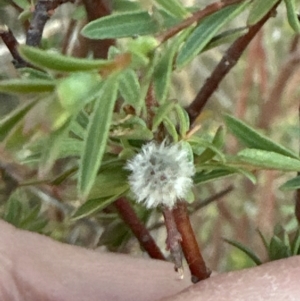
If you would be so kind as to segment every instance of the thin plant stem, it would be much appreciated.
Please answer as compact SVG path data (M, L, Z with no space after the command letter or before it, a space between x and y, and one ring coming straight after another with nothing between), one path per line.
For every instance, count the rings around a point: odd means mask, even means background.
M184 29L192 25L193 23L201 21L203 18L212 14L227 6L245 1L243 0L225 0L221 1L215 2L196 12L192 14L193 15L184 20L180 23L172 27L166 31L162 33L157 37L160 42L163 43Z
M164 256L156 244L154 240L151 235L142 222L138 217L133 209L131 205L126 198L121 197L115 201L114 205L123 221L126 223L133 233L138 240L140 244L149 255L152 258L161 260L165 260Z
M0 27L0 36L2 40L10 52L13 58L13 63L16 68L26 67L31 66L21 58L18 52L17 48L19 44L13 33L6 25Z
M167 233L166 246L167 244L167 250L171 250L170 251L175 267L175 271L177 271L181 274L183 275L182 260L182 252L181 243L182 239L181 235L178 230L176 225L172 210L166 207L163 207L162 211L164 216Z
M192 204L189 212L190 216L194 215L195 214L204 207L212 203L213 202L217 201L235 189L233 185L229 185L229 186L222 190L216 193L201 201L196 201ZM147 229L150 231L157 229L165 225L165 223L163 222L157 222Z
M188 214L186 202L178 202L176 207L173 210L174 217L176 222L177 228L182 237L181 246L189 267L192 277L192 282L196 283L209 277L211 272L208 268L207 268L201 253L192 228Z
M189 114L192 126L193 124L201 113L205 105L208 101L211 96L216 90L220 83L229 72L236 64L243 53L251 41L256 35L265 23L273 14L275 10L279 3L278 2L263 19L262 19L256 24L250 27L247 33L236 40L229 48L221 60L205 83L187 109L188 114Z
M53 13L56 8L60 5L67 2L74 2L74 0L39 0L36 5L34 11L32 20L31 20L29 28L27 32L26 39L26 45L32 46L36 47L40 45L41 40L45 25Z

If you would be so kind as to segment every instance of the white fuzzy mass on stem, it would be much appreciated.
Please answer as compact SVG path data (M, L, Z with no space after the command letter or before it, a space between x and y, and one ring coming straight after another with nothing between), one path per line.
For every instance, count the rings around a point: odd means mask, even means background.
M193 184L192 178L195 173L195 169L193 164L188 158L188 151L179 143L167 145L165 141L160 144L153 142L144 145L139 153L133 158L126 163L126 168L132 172L129 178L130 187L136 198L136 201L140 203L144 203L147 208L153 208L159 205L164 205L170 208L173 208L178 199L184 199L191 188Z

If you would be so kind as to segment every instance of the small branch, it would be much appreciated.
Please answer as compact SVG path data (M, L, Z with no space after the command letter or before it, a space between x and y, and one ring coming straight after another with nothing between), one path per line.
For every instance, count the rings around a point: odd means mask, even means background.
M108 15L110 14L112 9L112 5L110 0L82 0L86 10L88 22L95 20ZM115 40L113 39L96 40L86 39L88 42L90 48L94 55L94 58L101 58L106 59L108 53L109 47L115 44Z
M280 2L278 2L266 16L260 21L256 24L250 27L248 32L244 35L237 39L230 47L219 63L214 70L212 74L206 81L204 85L200 90L192 102L187 109L192 124L197 118L201 113L203 108L207 102L210 97L218 87L220 83L230 70L234 67L244 51L251 41L269 18L273 15L274 11Z
M164 216L167 233L167 237L166 242L167 250L170 250L171 255L174 263L175 265L175 271L178 272L183 275L182 260L182 252L181 243L182 239L181 235L178 230L175 222L172 210L166 207L163 207L162 211Z
M178 202L176 207L173 211L174 217L176 222L177 228L180 233L182 237L181 245L191 273L192 277L192 282L195 283L210 277L210 272L206 265L202 256L194 234L189 218L187 208L187 204L184 202Z
M192 204L194 205L192 209L192 214L193 214L204 207L217 200L223 197L234 190L234 186L233 185L229 185L229 186L217 193L209 197L203 201L195 202Z
M234 186L233 185L229 185L228 187L207 198L202 201L198 201L193 203L190 214L190 216L194 214L199 210L213 202L216 201L232 191L234 188ZM165 225L165 223L163 222L158 222L154 224L148 229L150 231L155 230Z
M26 37L26 45L38 47L40 44L44 28L46 23L53 13L54 10L60 5L67 2L74 2L74 0L39 0L36 5L35 8L32 20L28 29Z
M196 12L192 14L192 16L184 20L180 23L172 27L158 36L158 40L162 43L163 43L184 29L192 25L193 23L201 21L203 18L212 14L227 6L238 3L239 3L245 0L222 0L224 1L219 1L211 4L206 7L203 9Z
M10 52L13 58L13 63L16 68L20 68L24 67L29 66L28 63L23 60L20 56L17 50L17 46L19 45L18 41L17 41L12 32L6 25L0 27L0 36L2 39L4 43Z
M121 197L114 202L115 207L117 210L120 216L123 220L129 227L138 240L141 245L149 255L152 258L161 260L165 260L165 258L156 244L149 232L141 221L138 217L128 201L123 197Z

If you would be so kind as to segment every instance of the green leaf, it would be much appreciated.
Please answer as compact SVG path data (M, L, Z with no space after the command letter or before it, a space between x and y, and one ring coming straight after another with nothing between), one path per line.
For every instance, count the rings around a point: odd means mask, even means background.
M61 54L47 51L39 49L38 48L25 45L18 46L19 53L23 59L38 67L57 71L68 72L73 72L86 71L106 68L112 65L114 61L103 60L99 59L95 60L89 59L84 59L66 56Z
M238 158L243 162L245 162L255 167L266 169L273 169L285 171L300 171L300 160L295 159L273 152L263 150L253 149L244 149L238 153Z
M123 163L121 166L112 166L103 170L101 169L95 180L95 183L88 196L89 199L93 199L106 198L114 195L118 195L122 193L126 190L128 190L129 186L127 178L128 174L124 169Z
M80 160L79 171L79 177L78 186L79 194L84 198L86 198L92 187L96 178L97 172L100 166L105 149L112 117L114 105L117 97L118 82L115 75L107 79L102 87L101 92L96 102L94 110L90 118L90 121L87 130L87 134L84 143L83 153Z
M165 116L164 115L163 124L168 133L172 138L174 143L178 142L178 134L176 128L174 124L169 117Z
M296 6L296 0L285 0L286 9L287 11L287 15L288 21L291 27L295 32L299 34L300 32L300 24L296 11L297 11Z
M284 243L281 239L274 235L271 239L269 246L269 260L271 261L280 259L290 257L291 255L289 248Z
M300 176L298 176L294 178L289 180L282 185L281 184L280 189L284 191L295 190L300 188Z
M58 129L52 132L48 138L43 146L42 154L40 159L39 170L39 174L41 178L45 178L52 168L55 161L58 157L61 152L61 145L66 137L68 135L71 122L71 118L65 122L65 124Z
M194 145L194 151L196 154L198 153L197 148L201 147L201 150L204 146L206 148L204 152L198 157L196 157L195 164L200 164L204 162L205 161L201 161L204 160L208 158L211 159L216 156L218 156L219 160L223 162L225 162L225 155L220 151L218 147L217 147L212 143L199 137L195 136L196 137L191 137L188 141L192 144ZM214 138L218 139L219 133L217 137ZM204 154L203 156L201 155Z
M292 256L298 255L300 250L300 229L298 228L294 235L294 238L292 242L291 243L291 248Z
M153 77L154 89L158 103L163 104L165 103L167 97L170 90L171 79L173 66L173 62L174 58L177 48L176 46L176 49L170 47L166 49L166 50L159 59L157 65L156 63Z
M37 100L26 103L19 108L13 111L12 113L1 120L0 121L0 141L2 141L8 136L11 131L24 117L37 102Z
M280 2L277 0L254 0L252 3L252 7L249 14L247 22L247 25L250 26L255 24L261 20L272 8L277 2Z
M153 139L153 134L147 127L140 125L133 125L131 128L121 127L115 129L111 131L110 130L109 136L112 138L118 138L130 140L149 140Z
M204 49L204 48L214 36L224 25L230 21L243 11L249 3L248 1L241 2L243 3L228 6L205 18L196 28L188 38L186 42L181 49L177 57L177 61L176 63L178 68L181 68L188 63Z
M140 3L136 2L134 2L126 0L116 0L112 2L112 5L113 11L123 12L126 11L140 10L141 8Z
M132 105L134 107L140 103L140 86L138 78L135 72L131 69L126 69L128 70L123 71L120 76L119 89L121 94L124 99L126 104Z
M50 92L54 90L55 88L55 83L53 80L31 79L13 79L9 80L6 80L0 81L0 92L8 93L13 94L22 94L35 93Z
M184 6L177 0L155 0L155 1L158 5L159 6L166 10L168 13L174 16L179 18L183 18L186 17L188 12Z
M66 137L64 137L63 142L62 140L59 147L59 151L58 158L66 158L71 156L74 157L80 157L81 153L82 155L83 141L77 139Z
M209 182L217 179L225 177L230 176L236 173L235 171L223 168L223 169L220 168L207 173L208 172L202 172L204 171L198 172L196 173L193 179L194 179L194 183L197 184Z
M76 210L72 217L72 220L76 220L80 219L84 217L90 216L90 215L102 210L114 202L120 195L114 195L113 197L107 198L91 199L87 201Z
M63 108L72 113L78 112L85 104L94 99L96 94L100 89L102 84L100 76L96 73L77 72L71 74L67 77L62 79L57 85L56 91L58 96L58 100Z
M25 9L29 7L30 5L30 3L26 0L13 0L14 3L18 6L24 10Z
M261 265L262 263L262 262L254 252L246 246L236 241L227 239L224 239L224 241L233 246L237 248L244 253L251 259L253 260L256 265Z
M256 130L246 124L240 120L230 115L225 115L225 120L226 124L229 129L238 139L242 143L248 147L258 149L275 152L280 154L294 158L298 158L297 154L296 154L283 146L272 141L272 140L256 131Z
M158 127L162 122L164 119L171 111L174 107L175 106L175 102L174 101L170 101L160 106L157 111L153 119L152 130L154 132L156 131Z
M179 125L179 132L181 136L181 137L185 137L185 136L189 129L190 125L190 120L187 112L180 104L176 104L175 106L175 110L176 112Z
M221 34L214 36L214 38L206 45L202 51L202 53L213 48L217 47L226 43L231 43L241 36L245 34L247 32L248 28L246 27L239 27L241 28L237 28L231 29L221 33Z
M167 98L170 91L171 80L174 61L176 53L181 44L190 32L191 32L192 28L188 28L174 38L170 46L166 47L163 52L157 63L156 62L153 78L154 88L157 100L160 104L164 104Z
M22 205L19 200L18 200L14 194L12 194L5 206L5 213L3 219L9 223L10 223L18 227L22 217Z
M100 18L89 23L84 27L81 33L84 36L91 39L113 39L138 35L150 35L156 33L158 29L158 25L151 17L147 11L134 11L132 12L127 12L115 14Z
M18 69L19 72L23 78L36 80L37 79L45 80L49 80L53 79L49 73L43 71L28 67L24 67Z
M195 163L199 164L202 163L206 162L214 158L217 154L221 155L220 159L221 158L223 158L223 154L218 150L223 146L225 138L225 131L223 127L221 126L220 126L217 131L213 139L212 144L215 148L210 147L208 146L200 155L196 157L196 159Z

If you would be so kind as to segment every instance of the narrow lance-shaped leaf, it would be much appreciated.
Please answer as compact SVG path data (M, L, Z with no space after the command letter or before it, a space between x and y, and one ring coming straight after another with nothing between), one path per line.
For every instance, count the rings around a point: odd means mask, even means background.
M170 14L175 16L176 17L182 18L186 16L188 12L187 11L185 7L181 4L179 0L155 0L156 3L163 8Z
M284 191L295 190L300 188L300 176L298 176L296 177L291 179L286 182L281 186L280 185L280 189Z
M194 177L193 179L195 184L205 183L221 178L225 177L230 176L236 173L235 171L226 169L225 168L221 169L221 168L212 171L208 173L202 172L197 172Z
M166 116L167 116L174 107L175 106L175 102L173 101L169 101L171 102L168 102L159 107L153 119L152 132L156 131L158 127L165 117Z
M262 262L256 255L253 251L246 246L236 241L227 239L224 239L224 241L233 246L237 248L248 256L249 258L253 260L256 265L261 265L262 263Z
M180 104L176 104L175 107L175 109L177 116L179 127L179 132L182 138L183 137L184 137L188 131L190 126L190 122L189 117L187 112Z
M118 162L115 166L110 164L109 168L101 168L97 176L93 187L88 195L88 199L92 199L107 198L121 193L128 188L128 179L127 181L128 173L124 169L124 162Z
M92 39L106 39L110 38L113 39L138 35L148 35L156 33L158 29L158 25L155 20L151 17L147 11L132 11L134 12L129 12L114 14L95 20L87 24L83 29L81 33L86 37Z
M84 143L84 147L82 156L80 160L79 171L79 179L78 183L79 193L83 198L86 198L94 183L99 168L101 164L102 158L104 153L109 132L109 128L111 123L113 110L117 96L118 82L115 75L107 79L102 88L102 90L96 102L94 110L91 116L87 130L87 134Z
M219 46L226 43L231 43L235 41L238 38L246 33L248 29L247 27L239 27L241 28L236 28L228 30L216 36L206 45L202 51L202 53L206 51Z
M300 171L300 160L295 159L273 152L263 150L253 149L245 149L238 153L238 157L241 161L246 163L254 167L264 169L273 169L285 171Z
M254 0L252 4L252 8L250 11L249 16L247 21L247 25L250 26L255 24L261 20L271 9L279 0Z
M300 23L296 11L297 13L296 4L296 0L285 0L288 21L291 27L296 33L300 33Z
M9 80L6 80L0 81L0 92L3 92L13 94L26 94L35 93L50 92L54 90L55 88L55 81L51 80L35 79L13 79Z
M91 199L87 201L76 210L72 217L72 220L75 220L89 216L92 214L94 214L99 211L102 210L108 206L116 200L119 196L120 195L115 195L109 198L105 198ZM126 190L125 188L123 192L127 191Z
M174 124L169 117L165 116L163 120L164 127L165 127L168 133L172 138L174 143L178 142L178 134L176 128Z
M215 150L209 147L208 146L196 159L196 163L200 164L205 162L215 157L217 153ZM225 132L224 127L220 126L217 131L213 139L212 144L218 149L219 149L223 146L225 137Z
M60 153L61 149L61 145L66 137L70 128L71 120L72 119L70 119L65 122L65 124L58 129L52 132L46 142L43 149L40 161L39 168L39 174L41 178L43 178L47 176L47 175L50 171L55 161L58 157Z
M269 255L269 260L276 260L289 257L291 256L291 251L284 243L280 238L275 235L271 238L268 251Z
M246 146L250 148L260 149L263 150L275 152L280 154L294 158L299 158L296 154L291 151L283 146L274 142L267 137L261 134L251 127L243 122L230 115L225 115L225 121L227 126L232 133Z
M30 5L30 3L26 0L13 0L14 3L21 8L24 9L28 8Z
M25 45L21 45L18 49L19 53L23 59L38 67L57 71L68 72L88 71L89 70L106 68L115 63L112 61L98 59L96 60L88 59L84 59L66 56L61 54L51 52L43 50L33 47Z
M138 78L135 72L131 69L126 69L120 76L119 90L124 99L126 103L127 104L132 105L134 108L140 101L140 86Z
M23 118L37 102L37 100L26 103L24 106L23 106L15 110L9 115L1 120L0 123L0 141L2 141L7 137L10 132Z
M178 49L184 40L188 35L191 32L192 28L187 28L189 29L184 30L180 35L175 37L170 46L165 49L158 61L155 67L153 79L155 93L157 99L160 104L164 104L168 96L170 90L172 71L173 68L175 55Z
M244 10L249 3L247 0L241 3L229 6L205 18L192 33L188 38L186 42L181 49L177 57L177 67L181 68L189 62L196 56L201 52L201 51L209 42L214 36L223 26L234 18Z

